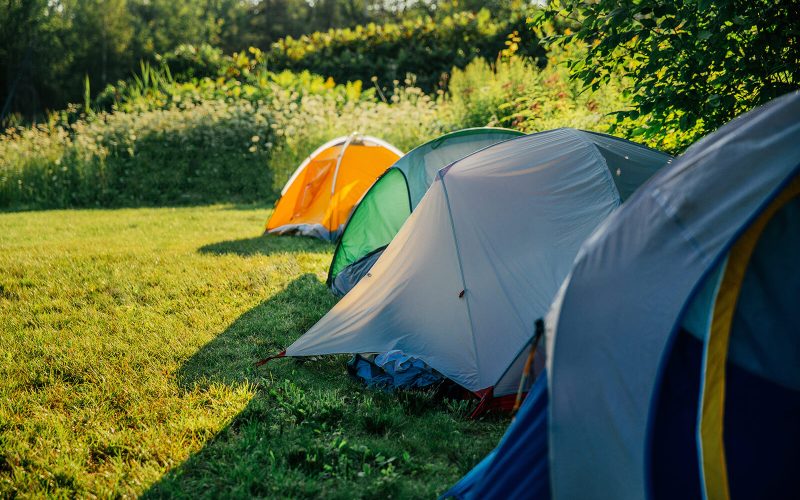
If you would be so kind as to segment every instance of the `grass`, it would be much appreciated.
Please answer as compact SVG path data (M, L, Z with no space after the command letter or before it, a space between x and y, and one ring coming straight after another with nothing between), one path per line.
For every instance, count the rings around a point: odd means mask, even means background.
M496 444L508 420L495 418L474 422L465 419L470 404L437 399L426 393L389 394L364 389L346 375L343 356L306 361L278 360L258 369L253 361L280 350L310 327L335 303L323 284L332 246L304 238L258 236L269 210L259 206L216 206L189 208L53 211L0 214L0 497L28 496L263 497L432 497L453 483Z

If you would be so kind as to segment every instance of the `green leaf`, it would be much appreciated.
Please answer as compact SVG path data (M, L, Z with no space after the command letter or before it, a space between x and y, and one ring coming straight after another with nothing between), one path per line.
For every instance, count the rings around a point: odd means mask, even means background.
M710 9L711 5L713 4L713 0L698 0L698 10L700 11L704 11Z

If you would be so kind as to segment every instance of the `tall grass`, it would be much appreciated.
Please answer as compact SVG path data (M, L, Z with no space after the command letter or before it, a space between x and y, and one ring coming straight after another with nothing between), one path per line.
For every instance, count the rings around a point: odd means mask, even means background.
M225 200L254 201L273 192L268 160L273 133L271 116L267 109L248 102L208 101L185 107L134 113L102 113L70 123L52 123L24 129L10 129L0 140L0 208L37 208L184 204Z
M451 128L441 120L438 102L415 87L398 87L388 101L364 100L343 100L324 95L311 95L299 96L295 91L278 91L274 100L274 120L273 126L276 138L272 167L277 185L282 185L300 161L322 143L335 137L355 132L373 135L386 140L402 150L407 151Z
M510 127L526 132L534 132L563 127L570 127L601 131L607 131L614 120L610 113L627 107L619 89L619 80L614 78L595 92L584 92L579 83L570 80L564 61L575 56L571 52L583 50L577 46L572 46L567 49L556 49L548 55L548 64L542 69L528 59L512 56L500 59L493 64L481 59L476 59L462 70L454 68L449 87L449 99L443 111L449 122L472 126L492 125Z

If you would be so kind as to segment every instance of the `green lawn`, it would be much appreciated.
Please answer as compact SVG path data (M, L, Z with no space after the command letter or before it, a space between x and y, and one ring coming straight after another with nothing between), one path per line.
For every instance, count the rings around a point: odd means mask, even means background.
M496 444L508 420L497 417L471 423L465 417L469 404L439 400L423 393L388 394L364 389L346 375L343 356L306 361L278 360L256 369L253 361L282 349L320 318L335 303L323 284L333 247L305 238L260 236L267 208L216 206L199 208L56 211L0 214L0 497L19 496L289 497L432 497L454 482Z

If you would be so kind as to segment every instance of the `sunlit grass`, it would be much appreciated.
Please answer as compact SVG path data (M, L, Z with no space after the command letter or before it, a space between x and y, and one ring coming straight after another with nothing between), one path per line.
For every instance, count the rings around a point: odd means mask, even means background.
M333 247L315 240L259 236L268 211L260 207L216 207L64 211L0 214L0 495L129 496L134 495L212 497L287 496L434 496L456 480L494 446L507 422L496 418L472 423L464 418L467 404L438 401L425 394L391 394L369 391L347 378L341 356L302 363L281 359L256 369L253 362L288 345L334 304L323 283Z

